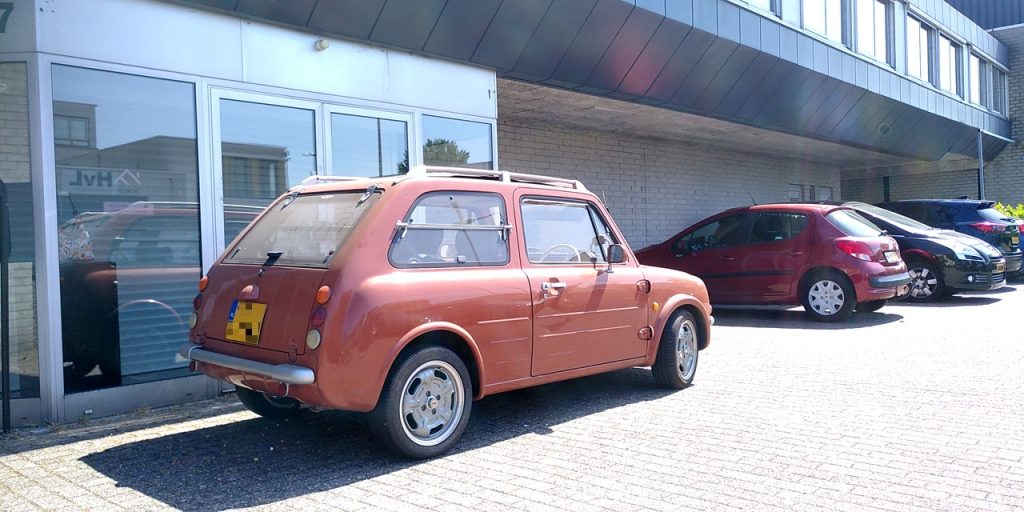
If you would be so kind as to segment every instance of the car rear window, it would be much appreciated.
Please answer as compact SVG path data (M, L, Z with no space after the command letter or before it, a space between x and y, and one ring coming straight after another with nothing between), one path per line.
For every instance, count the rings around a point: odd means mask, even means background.
M1011 219L1006 215L1000 212L994 208L988 207L980 207L977 211L979 216L984 220L991 221L1011 222Z
M292 196L274 205L240 238L224 261L228 263L257 264L271 263L277 265L312 267L326 267L337 250L344 242L363 214L371 208L380 194L357 192L338 192Z
M858 236L862 237L873 236L878 236L882 230L862 216L851 210L836 210L825 216L830 223L847 236Z

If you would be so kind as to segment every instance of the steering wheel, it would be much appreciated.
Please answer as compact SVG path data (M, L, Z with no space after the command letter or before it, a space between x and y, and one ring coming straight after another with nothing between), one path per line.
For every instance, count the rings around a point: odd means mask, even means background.
M544 251L540 256L541 261L549 261L549 255L557 254L561 251L565 252L567 256L572 256L572 259L560 260L554 260L557 261L583 261L580 253L578 249L570 244L562 243L553 246Z
M713 235L707 235L705 244L707 248L712 248L720 246L721 244L719 240L716 236L712 234Z

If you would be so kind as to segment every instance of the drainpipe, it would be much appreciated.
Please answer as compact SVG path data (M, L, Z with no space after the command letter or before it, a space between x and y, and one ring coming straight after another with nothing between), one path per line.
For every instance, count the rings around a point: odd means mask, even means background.
M982 130L979 129L977 136L978 166L978 200L985 200L985 192L984 169L985 164L984 159L982 137Z

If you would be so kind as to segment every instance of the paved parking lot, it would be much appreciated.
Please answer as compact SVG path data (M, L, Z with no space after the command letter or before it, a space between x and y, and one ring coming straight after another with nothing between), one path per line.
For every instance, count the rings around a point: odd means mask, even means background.
M712 346L702 353L695 386L674 394L655 388L647 370L635 369L491 397L475 404L471 423L457 451L444 458L413 464L379 452L359 414L313 413L297 421L274 423L249 414L231 397L45 431L24 431L0 444L0 510L51 509L218 509L233 508L451 511L524 510L958 510L1023 510L1024 502L1024 285L990 294L967 296L931 306L892 305L872 314L857 314L849 324L829 325L806 322L799 311L718 311Z

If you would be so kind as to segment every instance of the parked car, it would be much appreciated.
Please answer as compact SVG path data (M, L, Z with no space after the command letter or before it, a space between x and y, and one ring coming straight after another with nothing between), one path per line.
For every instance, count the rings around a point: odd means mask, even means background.
M912 280L906 300L916 302L929 302L961 291L974 290L990 290L1002 287L1005 283L1006 262L1001 251L990 244L979 239L959 232L935 228L886 209L859 202L846 202L842 205L853 208L860 214L883 229L899 244L901 255L908 267Z
M411 458L433 457L451 448L468 422L473 400L504 391L635 366L651 366L656 383L672 388L686 388L694 378L699 350L708 347L712 317L705 286L698 278L678 271L640 266L600 200L575 181L531 175L470 169L418 168L401 177L339 180L318 184L316 177L279 198L231 244L202 279L194 303L189 340L180 350L201 373L235 384L240 402L257 414L274 418L291 417L307 407L369 412L370 425L384 444Z
M706 283L712 304L750 304L801 305L813 319L823 321L843 321L855 310L876 311L911 281L895 241L850 208L841 206L804 204L767 204L735 208L705 219L660 243L638 251L637 256L643 264L683 270L702 278Z
M1000 249L1006 261L1006 272L1008 276L1021 273L1022 253L1020 249L1020 230L1015 220L1006 216L994 208L994 202L990 201L959 199L923 199L921 200L904 200L879 204L879 206L911 218L933 227L952 230L976 237Z

